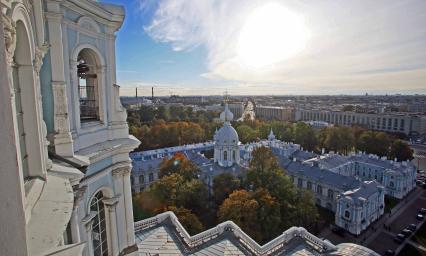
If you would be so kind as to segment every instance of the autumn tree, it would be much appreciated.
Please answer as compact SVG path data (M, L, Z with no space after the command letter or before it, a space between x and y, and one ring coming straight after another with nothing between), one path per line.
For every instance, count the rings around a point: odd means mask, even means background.
M176 173L180 175L186 180L190 180L194 178L198 178L198 175L200 171L198 167L193 162L186 158L184 154L180 152L178 152L171 158L164 158L160 165L159 176L159 178Z
M213 178L213 193L216 204L220 205L232 192L240 187L240 180L230 173L223 173Z
M387 156L389 151L390 141L390 140L389 136L385 133L383 132L367 131L363 133L362 134L358 141L357 147L358 150L363 151L370 154L375 154L381 156Z
M414 158L413 155L413 151L409 145L405 142L399 139L396 139L391 145L389 154L389 158L391 159L395 159L395 158L399 161L406 161L406 160L410 161Z
M200 233L204 229L202 224L198 218L192 211L182 207L169 206L166 210L174 212L179 221L188 232L190 235L194 235Z

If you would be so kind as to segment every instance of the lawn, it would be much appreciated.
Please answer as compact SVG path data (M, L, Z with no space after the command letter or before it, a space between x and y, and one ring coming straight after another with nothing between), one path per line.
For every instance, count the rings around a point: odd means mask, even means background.
M412 240L416 242L424 247L426 247L426 225L424 222L421 227L420 227L412 238Z
M411 245L410 244L406 244L403 248L398 255L399 256L423 256L426 254L424 254Z
M389 213L401 200L399 199L387 196L385 196L385 208L384 213Z

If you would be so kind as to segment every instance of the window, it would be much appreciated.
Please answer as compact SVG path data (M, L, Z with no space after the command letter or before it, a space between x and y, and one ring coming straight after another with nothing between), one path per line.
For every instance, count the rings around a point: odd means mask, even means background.
M94 197L91 202L90 206L90 210L96 214L93 219L92 230L92 241L94 253L95 256L99 256L108 255L107 233L106 232L105 212L104 203L102 202L103 196L102 192L98 192Z
M154 174L153 173L149 173L149 181L150 183L154 181Z
M139 184L144 184L145 182L144 175L140 175L139 178Z
M350 217L350 212L347 210L345 210L344 213L344 217L347 219L351 218Z
M329 199L333 199L334 198L334 194L332 190L330 189L328 189L327 194L327 195Z
M321 185L317 185L317 192L316 190L317 194L320 194L321 196L322 192L322 186Z
M99 101L99 92L98 88L99 82L97 71L98 67L96 59L96 54L92 50L88 49L83 49L78 56L77 72L78 82L78 87L80 106L80 121L84 122L100 120Z
M303 180L300 178L298 178L298 187L301 188L303 183Z
M312 190L312 184L309 180L307 183L307 188L308 190Z
M224 151L223 153L223 157L224 161L227 161L227 151Z
M134 180L133 176L130 176L131 185L133 186L134 184Z
M236 158L236 151L235 150L233 151L232 160L234 160L235 162Z
M389 183L389 187L393 188L394 186L394 182L392 181L390 182Z

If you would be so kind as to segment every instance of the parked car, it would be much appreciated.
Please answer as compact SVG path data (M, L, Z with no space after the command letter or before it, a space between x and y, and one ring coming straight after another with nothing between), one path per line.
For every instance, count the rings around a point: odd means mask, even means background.
M417 180L416 182L417 186L423 187L425 184L425 182L421 180Z
M416 224L410 224L405 228L412 231L413 232L415 232L417 228Z
M422 220L424 219L424 215L421 214L417 214L416 219L421 221Z
M408 229L405 229L400 232L407 238L414 232Z
M391 249L387 250L384 254L386 256L394 256L395 254L396 253L392 250Z
M403 243L405 239L405 236L404 235L400 233L401 234L397 234L394 238L394 241L399 244Z
M426 208L422 208L419 210L419 214L425 215L426 213Z

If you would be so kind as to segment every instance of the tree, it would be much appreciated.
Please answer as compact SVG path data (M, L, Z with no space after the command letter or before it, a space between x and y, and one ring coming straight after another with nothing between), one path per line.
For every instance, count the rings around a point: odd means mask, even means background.
M156 119L164 119L162 120L168 121L169 119L169 115L167 110L165 106L159 106L156 111Z
M395 158L399 161L405 161L409 160L410 161L414 158L413 155L413 151L409 145L405 142L399 139L396 139L391 145L389 154L389 158L391 159L395 159Z
M355 109L356 108L352 105L345 105L342 110L345 111L354 111Z
M161 178L167 175L170 175L176 173L180 175L186 180L190 180L194 178L198 178L198 175L200 171L197 166L193 162L186 158L184 154L180 152L178 152L171 158L170 159L166 158L162 161L160 165L159 176Z
M299 221L302 216L297 212L299 211L306 215L301 220L315 220L316 216L316 209L313 200L309 200L309 194L300 194L288 177L285 175L285 171L279 167L277 159L269 148L263 147L255 149L252 153L252 158L247 175L247 187L252 190L265 189L278 201L280 207L281 221L277 224L282 230L290 227ZM302 209L297 209L301 207Z
M390 141L390 140L387 134L382 132L366 131L367 132L363 132L358 141L357 147L358 150L363 151L370 154L375 154L381 156L387 156L389 151Z
M199 233L203 230L203 226L198 217L189 210L185 208L181 207L170 206L165 210L169 211L173 211L181 224L183 225L190 235L194 235Z
M354 144L354 137L351 128L343 126L342 127L336 126L332 126L334 127L329 127L324 129L320 131L319 138L322 147L326 148L329 152L330 150L342 153L346 154L353 148Z
M244 124L237 127L236 130L239 136L240 141L243 143L247 143L252 142L256 139L257 135L256 131L251 128L250 126Z
M234 222L247 233L253 237L257 238L260 234L258 232L258 227L259 223L257 219L257 213L259 206L258 202L250 196L249 192L245 190L236 190L226 199L220 207L218 213L218 217L220 222L230 220Z
M314 131L313 128L309 125L303 122L299 122L295 125L294 132L294 139L296 143L301 145L305 150L312 151L316 149L317 147L318 142Z
M142 105L139 110L140 120L143 122L151 122L153 121L155 116L155 112L154 108L150 106Z
M280 206L277 200L265 189L259 189L253 192L249 192L245 190L235 190L223 203L219 209L218 216L220 221L232 220L247 233L256 240L260 242L265 242L276 236L280 233Z
M217 205L221 204L232 192L240 187L240 180L236 178L232 174L228 173L223 173L213 178L213 189L214 199Z

